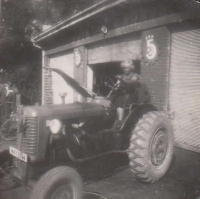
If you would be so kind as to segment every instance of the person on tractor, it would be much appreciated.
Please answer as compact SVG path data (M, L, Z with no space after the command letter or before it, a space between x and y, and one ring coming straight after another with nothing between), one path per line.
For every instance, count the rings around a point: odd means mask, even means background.
M124 118L125 108L126 106L130 105L130 104L138 101L138 90L140 86L140 78L138 74L134 72L135 68L135 66L132 61L133 60L126 60L122 62L121 63L121 67L123 71L123 74L121 75L117 75L116 77L118 80L117 85L118 83L118 88L117 96L115 100L115 104L117 108L117 113L118 119L115 126L117 127L121 125Z

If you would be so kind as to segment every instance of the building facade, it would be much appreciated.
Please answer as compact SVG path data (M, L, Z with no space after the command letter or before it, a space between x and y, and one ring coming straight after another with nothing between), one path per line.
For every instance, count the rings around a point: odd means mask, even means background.
M43 104L61 104L61 100L60 93L67 91L66 103L77 101L85 100L73 90L56 74L47 68L59 68L76 80L83 86L101 95L106 95L106 88L104 88L104 82L108 80L113 81L114 76L121 73L119 65L121 61L129 59L133 61L136 66L136 71L140 74L142 83L146 85L150 94L150 103L154 105L160 110L164 110L169 112L174 128L176 145L183 148L200 152L200 125L199 121L200 113L200 40L200 24L198 12L190 12L179 9L175 9L173 4L166 1L148 1L104 0L75 15L68 19L57 24L36 37L34 43L42 48L43 52Z

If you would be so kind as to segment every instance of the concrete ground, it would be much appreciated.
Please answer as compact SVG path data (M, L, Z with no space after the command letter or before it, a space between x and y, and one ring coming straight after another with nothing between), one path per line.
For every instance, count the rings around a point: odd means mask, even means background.
M128 161L127 157L125 155L115 156L111 156L97 160L91 165L83 165L82 167L84 171L82 175L85 182L85 194L84 199L101 199L105 198L110 199L200 199L200 154L192 152L177 148L175 148L175 156L171 167L168 173L162 180L155 184L151 185L146 184L138 182L135 178L130 169L127 165ZM12 190L4 192L0 192L0 199L28 199L30 195L30 191L24 187L19 187Z

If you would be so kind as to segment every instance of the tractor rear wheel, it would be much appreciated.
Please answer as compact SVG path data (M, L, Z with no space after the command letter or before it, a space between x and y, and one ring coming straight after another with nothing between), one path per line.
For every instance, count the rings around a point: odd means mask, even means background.
M174 138L172 126L170 121L163 112L155 111L143 115L143 116L138 122L132 130L132 135L130 140L129 155L131 169L136 176L137 179L143 182L150 183L155 183L165 175L171 163L173 155Z

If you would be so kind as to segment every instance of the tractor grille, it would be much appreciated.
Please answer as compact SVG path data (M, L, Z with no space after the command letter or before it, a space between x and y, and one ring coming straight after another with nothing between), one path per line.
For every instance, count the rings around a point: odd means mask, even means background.
M25 121L24 132L25 133L19 133L18 136L17 143L18 141L18 146L19 150L28 155L31 156L37 155L38 141L38 118L36 117L26 117Z

